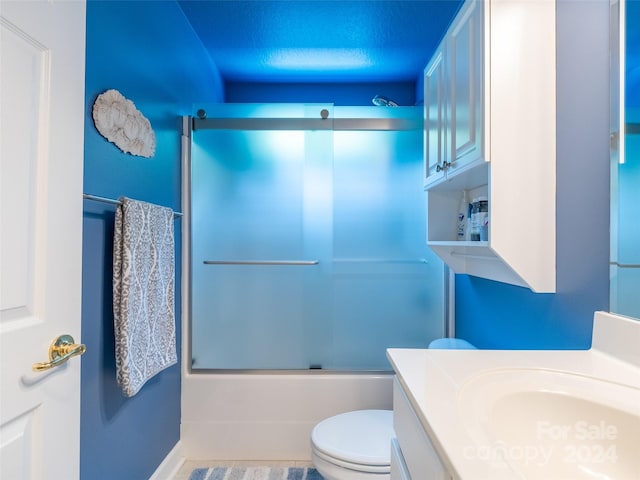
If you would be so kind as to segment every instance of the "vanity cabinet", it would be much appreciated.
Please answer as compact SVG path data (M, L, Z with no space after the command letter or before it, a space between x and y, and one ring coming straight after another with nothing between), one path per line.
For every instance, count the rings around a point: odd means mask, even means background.
M452 478L441 461L432 443L421 424L407 396L397 378L395 378L393 390L393 405L394 429L397 437L392 440L391 453L391 480L448 480Z
M555 2L515 2L508 0L466 0L425 71L425 172L424 184L427 196L427 243L455 273L464 273L529 288L536 292L555 292L555 195L556 135ZM457 241L457 215L464 190L470 203L473 197L487 196L489 205L488 241Z

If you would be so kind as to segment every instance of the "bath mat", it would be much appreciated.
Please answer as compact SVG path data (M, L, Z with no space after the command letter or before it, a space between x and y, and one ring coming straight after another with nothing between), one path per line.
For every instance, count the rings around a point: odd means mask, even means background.
M237 467L221 467L199 468L193 470L188 480L323 480L323 478L314 467L269 467L255 466L245 467L239 466Z

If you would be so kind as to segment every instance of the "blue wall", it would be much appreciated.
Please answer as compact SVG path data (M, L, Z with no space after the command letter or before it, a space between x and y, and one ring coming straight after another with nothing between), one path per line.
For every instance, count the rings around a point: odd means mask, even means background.
M113 198L127 196L164 205L180 210L180 116L191 112L191 103L197 101L221 102L223 89L219 74L174 1L90 1L87 7L86 97L84 187L86 193ZM82 318L83 341L88 347L82 363L81 424L81 478L89 480L116 479L147 480L179 439L180 413L180 366L176 365L162 372L147 383L137 395L131 398L124 397L115 381L114 343L111 284L114 207L85 200L83 242L83 295ZM156 133L156 154L152 159L126 155L98 134L92 120L91 109L97 94L114 87L132 101L150 121ZM179 348L180 342L180 245L181 223L176 221L176 316Z
M557 294L535 294L525 289L468 276L456 275L456 336L466 339L482 348L529 349L584 349L590 346L594 310L608 310L609 268L609 48L609 2L605 0L586 2L559 0L557 4L557 239ZM524 215L528 206L522 198Z

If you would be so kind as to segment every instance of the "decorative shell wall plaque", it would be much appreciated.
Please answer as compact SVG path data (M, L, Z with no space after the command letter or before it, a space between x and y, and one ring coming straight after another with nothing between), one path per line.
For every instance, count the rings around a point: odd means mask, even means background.
M99 95L94 103L92 112L95 125L100 134L119 148L124 152L143 157L152 157L155 153L155 135L150 123L136 107L133 102L125 98L121 93L114 89L110 89Z

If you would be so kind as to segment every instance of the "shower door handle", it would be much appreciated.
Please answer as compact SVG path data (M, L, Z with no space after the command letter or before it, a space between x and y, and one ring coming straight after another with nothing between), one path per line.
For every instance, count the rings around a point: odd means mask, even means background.
M202 262L206 265L263 265L298 266L310 266L319 264L319 260L252 260L248 261L234 260L206 260Z

